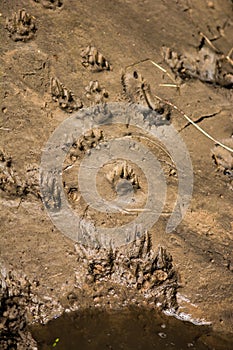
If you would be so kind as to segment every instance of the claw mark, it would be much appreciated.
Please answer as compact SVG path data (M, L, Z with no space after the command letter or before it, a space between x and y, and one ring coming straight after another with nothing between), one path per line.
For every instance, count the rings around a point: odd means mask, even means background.
M42 174L41 175L41 186L43 189L43 194L44 192L43 199L45 204L48 209L54 211L59 211L61 207L61 195L60 191L56 178L55 179L51 173L50 176L46 177Z

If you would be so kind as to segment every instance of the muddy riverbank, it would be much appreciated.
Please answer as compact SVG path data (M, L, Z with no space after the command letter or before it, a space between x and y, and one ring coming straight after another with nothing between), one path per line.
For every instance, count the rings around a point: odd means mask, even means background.
M24 0L20 1L2 1L0 6L1 42L1 99L0 146L1 236L0 243L1 265L1 321L4 347L10 342L37 347L26 326L35 322L46 323L62 314L66 309L77 310L94 307L118 309L137 300L137 307L158 307L197 323L209 324L218 334L228 334L229 340L233 333L233 219L232 204L233 192L232 173L233 169L232 152L223 148L204 135L185 118L184 113L215 139L232 149L233 120L232 107L232 42L233 5L231 0L199 1L134 0L100 1L79 1ZM194 182L192 198L187 212L179 226L169 234L164 231L174 205L179 181L176 166L162 146L134 130L126 130L126 126L115 129L100 128L83 135L80 140L75 140L64 163L68 170L63 172L64 192L72 210L102 227L116 227L139 216L132 204L131 213L101 214L86 205L77 185L76 172L82 159L94 149L117 135L139 141L153 153L160 162L167 184L166 202L161 216L142 238L139 245L124 247L122 253L80 246L57 229L50 219L43 203L39 183L41 155L49 138L57 127L72 115L88 107L111 102L138 103L159 116L163 122L173 126L185 143L192 162ZM148 187L143 170L132 163L119 161L107 164L98 174L98 192L113 201L116 191L124 190L127 181L141 209L145 204ZM135 316L130 314L122 322Z

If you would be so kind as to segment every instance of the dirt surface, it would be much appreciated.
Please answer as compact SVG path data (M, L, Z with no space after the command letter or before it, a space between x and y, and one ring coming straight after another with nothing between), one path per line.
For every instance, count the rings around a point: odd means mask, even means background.
M158 247L163 247L172 257L173 268L179 276L179 294L175 293L178 313L184 313L190 320L211 323L215 331L233 333L233 214L232 153L217 146L189 123L182 114L156 99L155 95L176 105L210 135L232 148L232 56L230 52L233 45L232 34L232 0L199 1L124 0L110 1L51 1L47 0L11 2L3 0L1 4L1 121L0 125L1 141L1 221L2 225L0 247L2 264L12 271L22 271L32 283L33 290L43 305L41 313L33 312L29 322L39 318L45 322L70 307L70 301L78 292L77 277L80 272L80 250L75 248L75 243L58 231L51 221L41 200L38 176L42 151L45 144L57 126L74 112L97 103L112 102L130 102L139 103L158 112L178 130L190 153L194 174L194 188L189 210L180 225L170 234L165 233L166 214L174 204L174 195L178 181L175 170L168 163L167 156L157 149L158 158L163 162L168 186L168 197L163 215L149 232L152 240L152 250L158 253ZM125 177L120 177L122 164L111 164L101 171L108 176L104 184L106 198L112 198L111 181L129 178L142 206L145 200L140 184L145 183L142 172L128 163ZM79 161L85 153L110 135L111 131L98 130L95 134L86 135L70 152L69 161ZM86 213L84 203L77 202L78 194L71 173L63 174L67 185L65 189L74 210L80 211L100 223L103 219L90 210ZM119 217L113 217L105 221L105 225L118 225ZM90 293L93 305L101 304L98 296ZM166 69L170 76L154 65L150 60ZM145 145L156 151L150 141L144 141ZM160 86L163 84L174 84L178 86ZM121 220L127 220L127 215L123 215ZM115 176L111 172L112 166L115 170Z

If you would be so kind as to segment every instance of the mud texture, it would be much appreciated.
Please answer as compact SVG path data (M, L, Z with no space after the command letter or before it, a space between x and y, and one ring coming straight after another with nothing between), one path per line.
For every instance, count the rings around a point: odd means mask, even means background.
M33 305L33 297L31 291L31 285L25 276L21 276L17 275L13 272L9 271L1 264L0 285L0 305L1 309L0 314L1 325L0 344L1 349L37 349L37 345L31 334L27 328L28 326L27 309Z
M0 51L1 76L0 145L1 236L0 245L2 273L1 278L1 343L2 347L25 344L25 348L35 346L25 326L36 321L44 323L65 311L98 306L117 308L131 304L159 306L168 313L197 324L210 323L214 330L231 335L233 331L233 271L232 152L215 144L184 118L184 113L214 138L232 149L233 120L232 109L232 5L231 0L195 1L182 0L176 1L161 0L73 1L32 0L4 1L0 5L1 46ZM165 233L166 223L176 200L178 179L175 165L162 147L136 131L123 128L91 130L79 140L75 140L66 160L79 164L82 157L104 140L119 134L123 137L132 137L150 148L160 161L166 178L168 193L162 216L148 233L150 244L136 245L119 252L97 251L78 246L54 227L42 202L39 185L39 172L42 149L53 132L71 113L92 105L107 102L139 103L159 114L164 123L171 123L178 130L190 153L194 174L194 188L189 210L180 225L170 234ZM113 190L120 181L129 180L141 206L145 203L146 183L143 172L131 163L118 161L103 168L99 178L99 189L110 199L115 195ZM68 171L63 173L66 184L65 189L72 208L104 225L116 226L129 219L126 215L98 216L85 206L78 190L73 173Z

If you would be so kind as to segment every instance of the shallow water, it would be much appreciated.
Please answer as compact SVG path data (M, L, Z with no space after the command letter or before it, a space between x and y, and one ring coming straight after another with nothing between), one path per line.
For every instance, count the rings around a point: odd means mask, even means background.
M63 350L124 349L130 350L155 349L157 350L168 349L176 350L189 349L205 350L210 349L229 350L233 349L233 337L214 334L209 327L203 326L196 326L190 323L181 321L161 314L154 310L150 310L136 307L132 307L119 310L110 310L90 309L82 311L64 314L63 316L51 321L45 326L33 326L32 331L34 338L38 341L39 350L46 350L50 349Z

